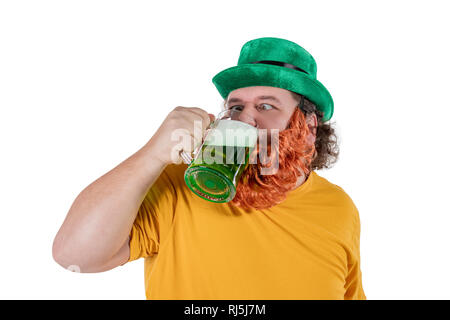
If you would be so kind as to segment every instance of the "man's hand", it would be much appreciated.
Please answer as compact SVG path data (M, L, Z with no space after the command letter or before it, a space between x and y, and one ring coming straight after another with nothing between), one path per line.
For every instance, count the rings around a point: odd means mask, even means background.
M152 144L158 152L154 155L163 163L166 164L174 163L179 165L182 161L180 154L181 150L190 153L201 144L204 133L210 122L214 121L214 115L208 113L202 109L194 107L183 107L179 106L170 112L157 131L151 139Z

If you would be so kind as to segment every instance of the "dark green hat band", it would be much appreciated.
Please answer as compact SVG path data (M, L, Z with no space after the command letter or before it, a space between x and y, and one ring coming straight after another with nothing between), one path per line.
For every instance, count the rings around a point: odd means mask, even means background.
M275 61L271 61L265 60L267 61L262 61L252 62L250 63L257 64L255 63L260 63L272 65L276 65L289 68L292 69L297 70L301 72L307 73L306 71L291 64L286 63L282 62Z

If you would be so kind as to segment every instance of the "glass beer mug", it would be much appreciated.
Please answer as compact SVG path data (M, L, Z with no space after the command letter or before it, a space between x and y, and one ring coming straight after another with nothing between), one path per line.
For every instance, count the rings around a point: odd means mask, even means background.
M204 199L213 202L222 203L231 201L235 197L237 184L243 172L249 164L250 157L256 146L258 133L257 128L242 121L243 114L238 110L228 109L223 111L217 116L215 121L211 122L206 130L201 144L192 154L182 151L181 156L184 162L189 165L185 172L184 178L187 185L195 194Z

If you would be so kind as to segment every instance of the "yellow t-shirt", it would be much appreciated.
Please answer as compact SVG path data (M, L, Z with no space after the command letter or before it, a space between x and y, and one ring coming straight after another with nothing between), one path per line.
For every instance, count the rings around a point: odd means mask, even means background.
M366 299L362 286L359 246L360 224L358 211L350 197L338 186L331 183L313 171L302 185L289 193L285 201L271 208L263 210L244 210L229 203L217 204L202 199L189 190L184 181L184 172L187 166L171 164L165 169L146 195L130 233L130 261L145 257L145 286L147 299L257 299Z

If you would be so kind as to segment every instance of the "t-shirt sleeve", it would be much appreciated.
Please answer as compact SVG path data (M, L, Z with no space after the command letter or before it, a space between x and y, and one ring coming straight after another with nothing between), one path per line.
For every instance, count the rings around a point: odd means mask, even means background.
M358 210L354 206L354 227L351 239L350 254L348 261L348 269L345 286L346 292L344 298L346 300L367 300L363 289L362 282L362 274L360 266L361 265L360 261L360 222Z
M173 165L169 165L160 175L147 193L141 205L129 235L130 256L128 261L132 261L141 258L149 257L158 253L160 244L170 230L173 220L176 201L176 188L174 184L173 171Z

